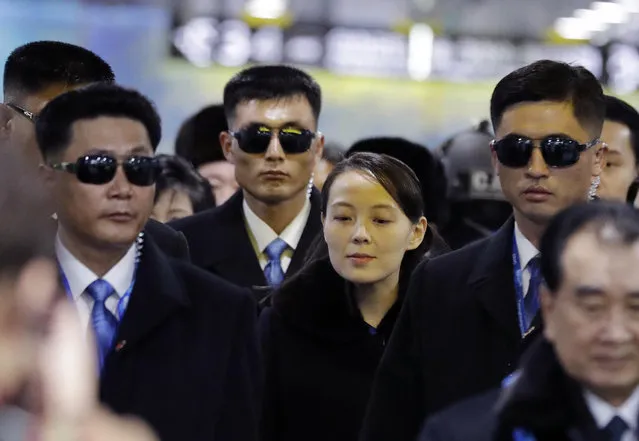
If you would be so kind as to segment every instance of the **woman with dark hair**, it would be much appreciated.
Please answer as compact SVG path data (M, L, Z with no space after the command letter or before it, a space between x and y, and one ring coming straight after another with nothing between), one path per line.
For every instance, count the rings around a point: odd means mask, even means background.
M266 375L262 430L262 441L327 441L356 441L369 396L375 372L399 312L411 273L427 252L427 245L424 239L427 227L420 183L410 168L400 161L385 155L359 152L339 163L328 177L322 191L323 242L315 251L313 259L295 276L285 283L272 295L272 306L264 310L260 318L260 331L264 350Z
M151 218L164 223L186 217L209 208L215 207L215 200L208 181L201 176L190 163L181 157L169 155L157 155L159 167L159 174L157 178L153 212Z

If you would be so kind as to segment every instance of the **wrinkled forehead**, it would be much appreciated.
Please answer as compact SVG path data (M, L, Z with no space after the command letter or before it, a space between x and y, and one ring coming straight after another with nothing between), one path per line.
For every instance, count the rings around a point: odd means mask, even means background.
M607 291L632 292L639 292L639 240L627 244L611 226L604 226L595 230L587 229L574 234L568 241L560 260L563 278L562 283L568 286L586 285L600 288Z

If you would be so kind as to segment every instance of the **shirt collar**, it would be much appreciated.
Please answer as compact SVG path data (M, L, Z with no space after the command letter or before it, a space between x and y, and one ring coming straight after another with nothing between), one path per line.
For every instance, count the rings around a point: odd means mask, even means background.
M56 255L61 269L66 279L74 301L78 299L85 291L89 285L100 278L74 256L63 244L58 234L56 237L55 246ZM121 260L116 263L102 278L110 284L114 289L119 297L122 297L130 287L133 280L135 270L136 250L136 244L133 244Z
M530 261L540 253L535 246L525 237L518 227L517 223L515 223L515 232L514 230L516 244L518 250L521 268L522 270L527 267Z
M253 235L259 249L262 253L271 242L279 237L286 242L291 249L295 250L300 240L310 215L311 207L309 199L307 198L303 207L297 215L282 232L279 236L272 230L272 228L261 219L252 211L245 199L243 201L243 210L245 218L249 228Z
M611 420L616 416L622 418L634 433L637 429L637 421L639 413L639 387L634 390L630 397L619 407L615 407L605 401L588 390L584 391L585 400L590 411L598 427L602 428L606 427Z

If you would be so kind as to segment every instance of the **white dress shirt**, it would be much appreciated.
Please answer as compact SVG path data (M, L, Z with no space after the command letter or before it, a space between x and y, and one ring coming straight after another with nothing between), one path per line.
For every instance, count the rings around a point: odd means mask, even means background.
M75 257L62 243L58 235L56 239L55 247L57 259L67 281L72 297L77 309L83 328L90 329L90 318L94 300L86 291L89 285L100 278ZM117 305L120 299L130 287L134 277L136 253L136 247L134 243L122 259L113 266L102 278L114 288L115 293L106 300L105 304L108 310L119 320L122 318L117 316Z
M265 249L271 242L279 237L289 246L283 253L281 259L282 270L286 273L294 252L300 240L307 223L311 210L310 200L307 199L302 209L286 228L282 232L279 236L273 231L271 227L256 215L247 204L246 200L243 201L243 211L249 236L263 271L268 263L268 258L265 253Z
M515 224L515 239L517 246L522 273L522 277L523 295L526 296L530 284L531 274L528 265L533 258L539 254L539 252L535 247L521 232L516 223Z
M627 424L629 428L623 436L622 441L638 441L636 436L637 430L637 421L639 413L639 386L628 399L619 407L615 407L606 402L591 392L586 390L584 392L585 401L599 429L604 429L615 416L619 416Z

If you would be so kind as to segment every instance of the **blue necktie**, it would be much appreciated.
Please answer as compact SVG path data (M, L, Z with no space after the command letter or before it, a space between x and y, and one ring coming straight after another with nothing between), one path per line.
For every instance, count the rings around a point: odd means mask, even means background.
M540 259L538 255L528 263L528 269L531 277L527 293L524 300L524 314L527 330L529 330L534 319L537 314L539 307L539 288L541 281L541 274L539 264Z
M115 316L106 307L105 302L115 291L109 283L102 279L98 279L89 286L86 291L95 300L91 314L91 318L97 341L100 371L102 370L106 358L112 347L116 334L118 322Z
M623 436L629 428L627 424L623 419L616 415L608 424L603 430L603 431L606 436L608 441L621 441Z
M278 286L284 281L284 272L281 265L281 256L288 246L284 240L277 238L270 243L265 249L265 253L268 258L268 262L264 270L265 277L269 286Z

